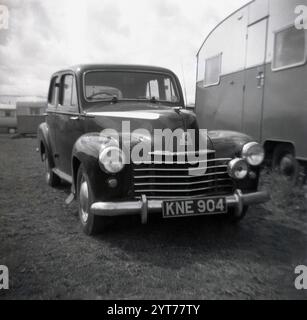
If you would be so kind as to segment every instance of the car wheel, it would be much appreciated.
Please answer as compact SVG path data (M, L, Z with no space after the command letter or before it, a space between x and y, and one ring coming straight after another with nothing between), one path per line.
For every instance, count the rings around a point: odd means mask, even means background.
M297 177L298 177L299 167L298 163L294 155L292 147L281 145L274 150L273 159L272 165L275 170L285 177L290 181L296 181Z
M237 215L234 209L230 209L230 211L228 215L228 221L234 224L237 224L241 222L246 216L249 208L248 206L244 206L241 214L239 215Z
M78 207L79 217L84 233L90 236L96 235L102 231L105 225L104 221L104 217L100 217L95 215L91 213L90 208L93 202L93 194L91 188L90 182L88 176L85 171L83 166L81 165L78 171L77 181L78 203Z
M43 159L45 166L45 179L48 185L52 187L56 187L60 185L61 181L61 180L53 171L50 165L49 159L47 154L45 154L43 155Z

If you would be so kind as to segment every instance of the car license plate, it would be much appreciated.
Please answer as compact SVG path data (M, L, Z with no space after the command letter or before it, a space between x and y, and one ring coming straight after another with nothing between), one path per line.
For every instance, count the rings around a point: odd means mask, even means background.
M163 217L165 218L182 217L191 216L214 215L227 213L227 209L226 198L218 197L213 198L209 198L193 200L187 200L165 201L163 203Z

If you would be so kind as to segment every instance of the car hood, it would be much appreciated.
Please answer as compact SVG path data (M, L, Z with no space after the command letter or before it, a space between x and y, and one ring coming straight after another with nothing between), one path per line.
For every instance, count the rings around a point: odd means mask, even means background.
M93 118L97 131L108 129L116 130L119 134L123 132L123 122L129 123L129 133L133 133L132 138L135 142L139 141L140 135L134 132L137 130L144 129L151 134L151 138L154 134L154 130L158 129L162 130L167 129L174 131L177 129L182 129L186 131L189 129L194 129L198 133L199 128L195 114L187 110L174 107L165 106L160 104L144 103L121 102L116 104L104 105L105 106L98 105L94 106L87 110L86 114ZM207 145L208 149L212 149L213 147L211 140L207 137Z
M186 129L191 128L197 128L196 116L191 112L181 109L179 113L173 108L159 104L143 103L121 102L119 103L101 106L102 105L96 105L87 110L87 115L94 116L97 123L103 128L111 128L120 131L122 121L129 121L132 131L140 128L145 129L151 132L155 129L163 129L168 128L173 129L182 128Z

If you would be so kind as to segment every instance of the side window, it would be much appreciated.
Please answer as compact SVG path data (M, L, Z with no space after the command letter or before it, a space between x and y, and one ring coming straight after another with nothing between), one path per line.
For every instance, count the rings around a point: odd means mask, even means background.
M77 105L77 94L75 82L75 79L73 75L65 75L62 79L62 105L65 106L72 106L76 107Z
M218 55L210 58L206 60L205 65L205 69L204 86L216 85L219 84L220 80L221 69L222 57L222 53Z
M56 104L57 90L56 84L58 77L53 77L51 80L50 85L48 97L48 103L54 105Z
M169 102L173 102L174 103L179 101L180 100L178 96L177 91L175 90L173 82L170 77L167 77L161 76L157 79L150 80L147 84L146 91L146 99L150 99L154 97L158 100L163 101Z
M305 29L299 30L293 26L287 29L277 32L275 35L274 46L274 50L273 69L280 69L306 63L306 58Z
M165 78L164 81L165 96L165 100L168 101L173 101L174 97L174 92L173 85L170 79L171 78Z
M160 99L159 88L158 80L152 80L147 84L146 97L150 99L154 97L159 100Z

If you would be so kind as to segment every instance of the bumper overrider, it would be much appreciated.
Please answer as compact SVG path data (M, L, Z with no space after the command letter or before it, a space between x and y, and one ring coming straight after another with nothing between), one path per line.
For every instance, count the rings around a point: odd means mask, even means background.
M148 219L148 215L151 213L158 213L162 212L163 200L148 200L144 194L140 200L124 202L97 202L92 204L91 209L92 214L99 216L112 217L116 216L120 216L141 215L142 223L147 225ZM263 191L245 194L243 194L241 190L236 190L233 195L226 196L226 203L228 208L233 208L235 211L235 215L240 216L243 211L244 206L246 206L263 203L270 199L269 193L267 191Z

